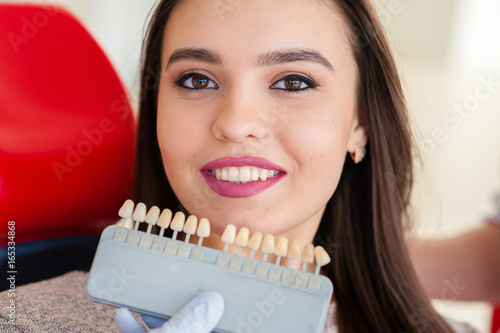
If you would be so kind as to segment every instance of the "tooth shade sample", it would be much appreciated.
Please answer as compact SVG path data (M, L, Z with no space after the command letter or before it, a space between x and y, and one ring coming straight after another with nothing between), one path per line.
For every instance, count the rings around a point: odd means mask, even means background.
M134 211L133 216L133 220L137 222L144 222L146 214L146 210L147 210L146 206L144 203L140 202L141 203L138 203Z
M316 262L317 265L322 267L331 262L330 256L328 254L324 248L320 246L316 246L314 250L314 254Z
M181 212L177 212L171 222L171 226L170 226L172 230L177 231L179 232L183 230L185 218L185 214Z
M245 227L244 227L240 229L237 235L235 242L236 245L241 246L247 246L249 238L249 229Z
M260 248L262 242L263 236L264 235L260 232L258 231L254 233L248 242L248 247L253 250L256 251Z
M221 170L221 180L228 181L229 179L228 173L228 169L225 168Z
M206 218L201 218L198 225L197 234L198 237L209 237L211 232L210 227L209 220Z
M279 256L283 257L287 255L288 247L288 239L284 237L280 237L276 245L275 252L276 255Z
M290 245L288 253L288 257L291 259L300 259L301 257L301 253L300 242L296 240L293 240Z
M259 174L261 180L263 181L267 180L268 176L268 170L261 170Z
M274 253L275 249L274 236L270 234L266 234L264 237L264 238L262 246L262 252L267 253Z
M310 263L314 262L314 247L312 244L308 244L306 245L305 245L301 255L301 259L303 263Z
M129 200L126 200L120 209L118 213L119 216L125 219L128 219L132 215L134 208L134 204L132 200L128 199Z
M196 233L197 226L198 224L198 220L196 216L194 215L190 215L187 219L184 225L183 229L184 233L192 235Z
M145 220L146 224L147 223L150 225L155 225L157 222L158 218L160 214L160 210L157 206L153 206L153 208L152 206L146 215Z
M169 227L172 217L172 213L170 209L164 209L160 215L157 221L157 225L160 227L165 229Z
M230 224L228 224L222 236L222 241L227 244L233 244L235 240L236 234L236 228L234 225Z

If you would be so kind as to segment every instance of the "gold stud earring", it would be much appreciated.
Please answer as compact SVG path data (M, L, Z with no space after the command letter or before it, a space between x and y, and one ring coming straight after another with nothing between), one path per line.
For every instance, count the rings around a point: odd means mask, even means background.
M356 146L353 153L352 151L350 154L353 160L355 164L357 164L361 162L364 158L366 154L366 147Z

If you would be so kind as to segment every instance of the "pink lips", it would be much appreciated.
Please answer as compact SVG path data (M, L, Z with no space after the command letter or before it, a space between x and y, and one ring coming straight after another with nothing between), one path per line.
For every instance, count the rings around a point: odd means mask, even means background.
M231 157L224 157L210 162L201 168L202 175L209 186L212 190L220 195L233 198L243 198L256 195L266 190L274 185L282 179L286 174L282 168L262 158L250 157L243 157L239 158ZM282 171L279 174L264 181L259 180L243 184L236 184L216 179L209 170L212 170L227 167L241 167L244 166L252 166L270 170Z

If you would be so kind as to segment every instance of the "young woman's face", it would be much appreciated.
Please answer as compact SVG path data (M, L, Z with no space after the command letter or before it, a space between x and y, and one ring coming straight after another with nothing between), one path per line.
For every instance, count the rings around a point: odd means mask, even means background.
M343 21L331 6L321 5L319 1L288 0L271 0L233 1L233 6L219 1L187 0L175 8L165 30L162 57L162 72L158 101L157 129L159 144L167 177L178 198L190 213L210 219L213 232L221 234L228 223L255 231L283 235L309 243L316 231L326 204L334 192L339 180L347 151L366 143L365 132L358 122L355 90L357 69L349 47Z

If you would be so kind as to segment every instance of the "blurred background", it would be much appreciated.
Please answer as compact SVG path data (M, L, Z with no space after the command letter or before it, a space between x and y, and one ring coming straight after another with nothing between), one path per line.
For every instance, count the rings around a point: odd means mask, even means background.
M382 22L387 30L398 62L414 124L420 156L416 163L417 176L413 200L415 223L414 234L425 238L449 237L479 226L493 208L493 196L500 188L500 76L500 0L376 0ZM45 0L29 2L64 5L81 20L102 46L131 92L133 101L138 101L140 52L147 19L156 0ZM450 302L440 300L435 303L439 311L449 317L468 322L485 333L489 330L491 310L488 303ZM0 2L28 2L24 1L0 0Z

